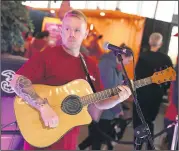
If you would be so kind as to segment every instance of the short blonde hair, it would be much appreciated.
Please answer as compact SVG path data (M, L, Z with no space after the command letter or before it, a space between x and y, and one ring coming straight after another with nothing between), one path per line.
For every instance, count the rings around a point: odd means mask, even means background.
M85 14L78 10L71 10L66 13L65 14L63 19L66 17L71 16L76 17L80 19L82 19L86 22L84 23L87 23L87 19L85 15L83 15Z
M155 32L154 34L153 32L150 36L149 41L150 46L157 46L161 45L161 44L163 40L163 36L159 33Z

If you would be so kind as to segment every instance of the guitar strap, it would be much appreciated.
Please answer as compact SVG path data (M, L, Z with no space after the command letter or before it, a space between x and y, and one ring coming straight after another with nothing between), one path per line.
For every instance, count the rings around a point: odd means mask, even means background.
M94 93L96 93L96 91L91 79L89 73L87 66L87 65L84 58L82 54L80 52L80 59L81 59L84 70L87 77L87 79Z

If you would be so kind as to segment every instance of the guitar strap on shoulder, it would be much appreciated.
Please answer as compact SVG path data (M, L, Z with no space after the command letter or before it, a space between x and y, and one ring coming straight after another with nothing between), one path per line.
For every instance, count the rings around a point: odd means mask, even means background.
M87 65L84 58L82 54L80 52L80 59L81 59L84 70L87 77L87 79L94 93L96 93L96 91L91 79L89 73L87 66Z

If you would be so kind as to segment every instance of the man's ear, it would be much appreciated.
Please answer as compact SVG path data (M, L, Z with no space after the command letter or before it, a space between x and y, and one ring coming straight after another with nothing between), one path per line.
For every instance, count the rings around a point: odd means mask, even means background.
M160 47L162 47L163 43L164 42L161 42Z
M86 39L89 33L89 29L87 29L85 35L84 39Z

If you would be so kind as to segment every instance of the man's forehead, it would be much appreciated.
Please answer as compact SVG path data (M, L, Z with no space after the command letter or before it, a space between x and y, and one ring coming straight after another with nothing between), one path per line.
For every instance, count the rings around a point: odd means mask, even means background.
M83 20L84 19L76 16L69 15L65 17L64 17L62 21L62 24L65 24L70 22L74 22L74 21L78 22L79 26L81 24L85 24L87 23Z

